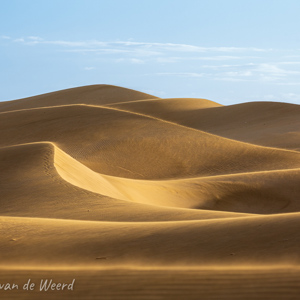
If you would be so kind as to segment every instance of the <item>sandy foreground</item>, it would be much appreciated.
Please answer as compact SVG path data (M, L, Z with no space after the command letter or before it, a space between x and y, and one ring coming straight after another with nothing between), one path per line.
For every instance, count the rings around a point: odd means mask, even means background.
M0 297L4 299L300 299L300 106L286 103L256 102L225 106L206 99L164 99L125 88L107 85L94 85L65 90L13 101L0 102L0 230Z

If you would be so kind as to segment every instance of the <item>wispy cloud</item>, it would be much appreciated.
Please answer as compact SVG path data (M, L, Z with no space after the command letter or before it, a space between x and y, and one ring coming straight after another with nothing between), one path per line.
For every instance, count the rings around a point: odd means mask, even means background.
M300 75L300 70L292 70L280 67L281 63L247 63L249 64L237 65L238 64L230 65L206 66L202 66L205 68L212 69L215 75L215 79L219 80L232 81L276 81L283 80L288 77Z
M9 36L5 35L1 35L1 39L9 40L12 38Z
M161 76L171 76L188 77L202 77L206 74L204 73L199 73L183 72L177 72L179 73L173 72L175 73L169 72L170 73L166 72L162 72L160 73L156 73L156 75Z
M300 101L300 94L293 93L289 92L291 93L282 93L281 96L283 99L287 101L298 102Z
M28 36L28 40L35 41L43 41L43 39L37 36Z
M276 94L267 94L258 98L260 98L260 100L266 101L270 101L274 102L275 101L293 103L299 103L300 101L300 93L288 92L280 92Z
M216 65L204 65L199 67L200 72L163 72L152 74L158 76L169 76L192 77L204 77L207 79L222 81L235 82L245 82L250 81L255 82L259 81L264 82L275 82L279 84L292 84L288 82L291 78L300 76L300 71L286 69L281 67L279 67L280 63L277 64L273 63L249 63L247 64L236 64L228 65L230 64Z
M284 62L280 62L277 64L282 65L299 65L300 63L300 61L282 61ZM299 57L300 59L300 56Z
M40 47L45 46L52 51L64 53L74 53L90 59L84 63L88 65L91 63L97 67L97 62L102 62L118 64L133 64L151 68L154 65L160 68L156 73L155 71L150 75L157 76L171 76L197 78L204 78L212 80L235 82L260 82L275 83L279 85L299 85L300 70L299 69L300 62L298 52L294 52L290 50L264 49L256 47L239 47L223 46L206 47L181 43L168 43L133 41L132 39L125 41L106 41L94 39L92 40L71 40L55 39L51 40L36 36L30 36L15 38L3 35L2 39L12 43L13 45L17 43L25 46ZM166 64L173 64L172 68L173 72L163 72ZM92 70L96 67L83 67L87 71ZM150 76L149 70L144 71Z
M124 63L122 62L126 63L139 64L144 64L145 62L144 60L136 58L118 58L120 59L116 59L115 62L120 63Z
M25 39L23 38L16 38L18 39L14 39L13 42L24 43L25 43Z
M132 49L130 48L139 49L145 49L159 51L168 51L174 52L195 53L215 52L230 53L255 52L264 52L273 50L271 49L265 49L253 47L226 47L222 46L218 47L203 47L194 45L175 43L168 43L146 42L122 41L106 41L92 40L80 41L58 40L47 40L40 37L34 36L25 37L14 39L14 41L23 43L29 45L35 45L44 44L61 46L74 48L75 47L80 48L76 51L86 51L90 49L98 48L98 50L105 48L109 48L116 49L121 48Z
M298 82L282 82L278 83L278 85L293 86L300 86L300 81Z
M212 61L210 62L217 61L223 61L238 60L242 59L259 58L256 56L246 56L242 55L238 56L226 55L228 56L222 55L217 55L205 56L199 55L201 56L194 56L188 55L186 56L172 56L158 57L157 56L156 61L162 63L172 63L186 61Z
M185 61L189 62L196 61L204 61L211 62L237 60L252 57L256 57L255 55L272 51L271 49L264 49L253 47L227 47L223 46L217 47L204 47L196 45L173 43L143 42L138 42L130 40L126 41L115 41L87 40L71 41L73 40L50 40L37 36L26 36L28 37L11 38L11 42L21 44L25 46L32 46L36 47L48 45L50 50L82 54L88 54L98 57L106 55L111 57L111 62L128 62L133 64L158 63L162 64L169 63L181 63Z

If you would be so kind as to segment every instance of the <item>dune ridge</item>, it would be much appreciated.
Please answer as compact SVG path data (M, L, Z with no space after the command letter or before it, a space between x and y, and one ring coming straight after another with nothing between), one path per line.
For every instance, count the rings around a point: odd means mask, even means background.
M94 278L90 286L95 291L87 298L87 291L82 284L75 294L75 299L92 299L100 295L99 283L94 280L104 273L108 276L103 285L106 299L143 299L165 295L166 299L183 299L190 291L195 299L201 295L207 299L232 299L243 296L243 291L232 288L237 283L254 286L261 299L276 299L285 292L286 299L295 299L300 286L295 277L299 272L299 255L300 189L299 106L285 103L257 102L225 106L206 99L176 98L164 99L129 89L107 85L95 85L64 90L28 98L0 103L0 184L1 188L0 211L1 245L0 270L23 281L26 269L36 277L47 270L63 278L75 272L79 278ZM207 276L218 283L201 294L195 279L189 284L182 279L176 294L171 289L176 287L168 278L181 278L199 278ZM118 278L122 284L130 286L134 292L129 293L113 284L114 278ZM133 280L146 289L138 293L133 287ZM149 282L154 290L140 282L140 277ZM26 297L18 292L10 294L13 298ZM259 282L262 268L265 283ZM155 276L162 278L160 282L153 280ZM216 292L219 286L222 294Z

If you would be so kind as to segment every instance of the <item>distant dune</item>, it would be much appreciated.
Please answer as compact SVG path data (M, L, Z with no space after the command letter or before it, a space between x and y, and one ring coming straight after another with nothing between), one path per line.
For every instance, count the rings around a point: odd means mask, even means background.
M0 103L0 218L1 224L0 287L3 282L23 282L30 277L37 281L48 276L62 280L77 279L75 290L57 294L58 299L299 299L300 257L300 109L298 105L272 102L256 102L227 106L205 99L178 98L164 99L129 89L108 85L93 85L59 91L22 99ZM4 291L0 289L0 295L14 299L29 299L24 290ZM41 294L32 291L30 299L40 299ZM43 294L43 299L53 299L53 292Z

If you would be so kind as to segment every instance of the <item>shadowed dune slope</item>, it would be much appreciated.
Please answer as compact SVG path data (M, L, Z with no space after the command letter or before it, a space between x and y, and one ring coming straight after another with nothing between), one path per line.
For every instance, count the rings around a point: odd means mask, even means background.
M162 105L158 105L165 100L161 98L158 102L150 101L138 101L130 103L120 103L113 105L121 109L150 115L181 124L190 127L240 141L248 142L260 145L289 149L300 150L300 106L295 104L268 102L253 102L227 106L205 107L207 109L203 109L195 107L192 109L182 109L174 110L172 106ZM185 106L186 100L182 98L180 108ZM153 107L159 106L159 109L150 109L153 103ZM189 101L186 106L189 107Z
M158 99L157 97L133 90L116 86L102 84L100 85L96 85L86 86L68 89L49 93L12 101L0 102L0 112L41 107L45 107L61 105L80 104L86 104L99 105L110 104L116 102L131 101L145 99Z

